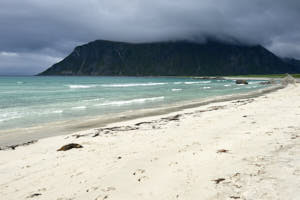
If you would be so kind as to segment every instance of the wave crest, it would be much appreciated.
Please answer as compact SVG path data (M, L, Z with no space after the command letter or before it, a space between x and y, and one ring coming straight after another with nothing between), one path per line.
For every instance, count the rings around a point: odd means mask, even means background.
M80 89L93 88L97 86L98 85L69 85L67 86L71 89Z
M144 98L128 100L120 101L105 102L105 103L98 104L95 106L105 106L109 105L116 106L120 106L128 104L143 103L151 101L159 101L164 100L165 97L163 96L159 97L145 98Z
M155 83L149 82L151 83L135 83L119 84L103 84L100 86L105 87L130 87L145 86L152 86L161 85L165 85L169 83Z

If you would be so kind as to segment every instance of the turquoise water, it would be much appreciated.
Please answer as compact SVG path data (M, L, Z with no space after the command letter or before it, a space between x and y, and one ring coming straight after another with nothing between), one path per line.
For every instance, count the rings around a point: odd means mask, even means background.
M154 108L192 100L215 96L251 91L265 87L257 81L250 81L250 85L236 85L232 80L205 80L185 78L153 78L121 77L0 77L0 130L29 127L36 126L45 123L67 120L91 118L95 116L104 116L107 114L118 113L126 111L144 108Z

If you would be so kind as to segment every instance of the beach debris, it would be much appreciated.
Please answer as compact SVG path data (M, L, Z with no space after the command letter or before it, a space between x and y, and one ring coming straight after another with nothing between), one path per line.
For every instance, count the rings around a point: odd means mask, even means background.
M91 137L96 137L100 135L99 131L98 133L96 133Z
M213 180L216 184L220 184L219 183L226 180L225 178L219 178L214 180Z
M71 136L75 137L77 139L81 137L85 137L89 135L87 134L75 134Z
M26 146L36 143L38 140L31 140L33 141L29 141L24 143L13 145L8 146L4 147L0 147L0 150L9 150L7 149L15 150L17 147Z
M118 156L117 159L122 159L122 157L120 156Z
M296 138L300 137L299 135L294 135L290 138L293 139L298 139Z
M32 194L26 197L27 198L32 198L42 195L41 193L35 193L33 194Z
M137 130L138 128L137 127L127 126L116 126L118 127L105 128L101 130L117 131L126 131Z
M162 119L162 120L167 121L178 121L181 116L182 115L178 114L177 115L169 117L163 118Z
M59 149L56 151L65 151L75 148L83 148L83 146L79 144L73 143L68 144L63 146Z
M228 153L230 151L226 149L221 149L216 152L218 153Z
M143 176L139 178L138 177L138 182L142 182L144 180L149 178L147 176Z
M138 174L142 174L146 172L145 171L144 169L137 169L133 174L134 176Z
M154 122L138 122L140 123L136 123L135 126L139 126L145 124L150 124Z
M231 199L240 199L240 197L238 196L230 196Z
M247 84L249 83L245 80L236 80L236 82L234 83L239 84Z

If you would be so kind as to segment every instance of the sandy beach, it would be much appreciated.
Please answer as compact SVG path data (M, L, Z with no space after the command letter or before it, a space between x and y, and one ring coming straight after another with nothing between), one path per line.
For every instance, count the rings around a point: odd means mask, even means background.
M283 89L257 97L213 103L168 114L143 118L111 124L107 127L78 132L72 134L41 139L31 144L0 150L0 200L34 199L65 200L131 200L136 199L140 200L197 199L213 200L218 199L232 199L255 200L271 199L294 200L299 199L300 192L300 86L291 84ZM56 151L62 147L72 142L83 148L74 148L67 151Z

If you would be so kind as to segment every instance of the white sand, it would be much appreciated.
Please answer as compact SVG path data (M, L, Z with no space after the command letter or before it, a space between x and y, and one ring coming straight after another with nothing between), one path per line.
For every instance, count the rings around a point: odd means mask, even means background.
M59 136L40 140L36 143L26 146L18 147L14 150L0 150L0 200L38 199L63 200L77 199L82 200L100 200L104 199L133 200L149 199L154 200L182 199L186 200L195 199L240 199L255 200L270 199L295 200L300 198L300 86L291 85L286 88L254 99L250 99L212 104L162 116L152 117L125 122L110 126L127 126L118 131L96 130L81 132L83 136L78 138L71 136ZM56 151L59 147L72 142L81 144L83 148L60 152ZM161 119L167 116L174 116L181 113L179 120ZM217 184L213 180L220 178L226 179ZM221 149L230 150L226 153L216 153ZM133 124L144 121L149 122L138 126ZM125 130L131 128L139 128L136 130ZM97 137L92 136L99 133Z

